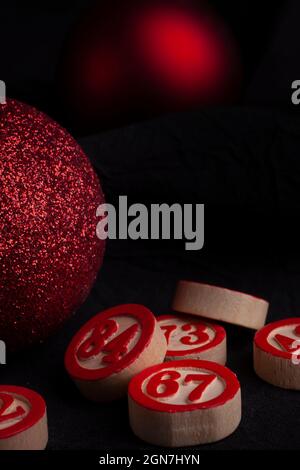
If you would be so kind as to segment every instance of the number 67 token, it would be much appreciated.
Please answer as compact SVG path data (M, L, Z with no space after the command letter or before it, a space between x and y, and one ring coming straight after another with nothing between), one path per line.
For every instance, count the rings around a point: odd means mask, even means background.
M129 387L129 412L130 422L133 432L144 441L161 446L175 447L201 444L214 442L224 438L233 432L239 424L241 417L241 402L240 385L234 373L224 366L210 361L190 360L178 360L150 367L140 373L131 380Z

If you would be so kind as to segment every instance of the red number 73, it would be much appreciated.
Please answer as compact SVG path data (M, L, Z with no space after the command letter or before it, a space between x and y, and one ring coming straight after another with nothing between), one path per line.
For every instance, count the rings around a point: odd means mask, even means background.
M165 370L156 374L152 376L147 385L146 390L149 395L155 398L164 398L169 397L175 395L178 391L180 386L178 381L181 377L181 373L177 371L172 370L168 371ZM204 392L207 388L215 379L217 375L209 374L205 374L198 373L194 374L187 374L184 379L184 384L192 382L199 384L189 393L188 400L192 402L198 401L202 396Z

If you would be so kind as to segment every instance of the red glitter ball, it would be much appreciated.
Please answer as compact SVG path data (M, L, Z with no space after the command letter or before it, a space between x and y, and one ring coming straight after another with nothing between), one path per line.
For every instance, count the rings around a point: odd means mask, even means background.
M14 100L8 100L7 104L0 105L0 339L5 341L9 349L16 350L41 340L54 331L56 327L81 305L87 296L102 262L105 243L96 237L96 208L105 200L97 177L87 157L73 138L55 122L34 108Z

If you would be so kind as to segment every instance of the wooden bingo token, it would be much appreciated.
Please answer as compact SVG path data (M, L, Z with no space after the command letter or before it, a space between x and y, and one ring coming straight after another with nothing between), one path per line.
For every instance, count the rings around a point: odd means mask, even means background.
M300 390L300 318L290 318L270 323L256 333L254 340L254 368L258 376L264 380L272 384L283 388Z
M146 367L163 362L167 347L165 338L152 312L143 306L134 304L127 304L111 308L95 316L82 327L72 340L65 355L65 365L68 372L82 393L89 399L96 401L106 401L119 398L126 393L129 380L136 374Z
M185 315L164 315L157 318L159 324L166 337L168 348L166 355L165 361L185 359L200 359L213 361L222 364L226 364L226 334L225 329L221 326L196 317Z
M175 447L201 444L214 442L224 438L233 432L239 424L241 417L241 402L240 385L234 373L222 365L209 361L187 360L179 360L153 366L141 372L131 380L129 387L129 412L130 422L133 432L144 441L161 446Z
M0 450L42 450L46 447L48 439L48 433L46 407L44 400L40 395L33 391L23 387L0 385Z
M265 323L269 305L267 301L253 296L224 288L190 281L180 281L177 286L172 308L177 311L201 316L242 326L254 329L260 329Z

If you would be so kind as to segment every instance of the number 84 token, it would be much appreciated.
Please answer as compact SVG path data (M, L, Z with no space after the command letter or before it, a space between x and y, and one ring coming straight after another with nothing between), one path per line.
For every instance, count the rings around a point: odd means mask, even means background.
M96 401L106 401L120 398L127 393L127 387L131 378L146 367L163 362L167 347L165 338L152 312L144 306L135 304L126 304L110 308L92 318L81 328L73 338L66 352L65 359L65 365L68 372L82 393L89 399Z

